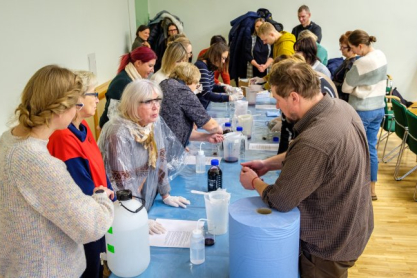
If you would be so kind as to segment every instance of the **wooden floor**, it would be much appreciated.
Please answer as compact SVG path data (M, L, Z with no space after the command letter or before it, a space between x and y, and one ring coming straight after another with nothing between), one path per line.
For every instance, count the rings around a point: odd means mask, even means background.
M375 228L366 248L354 267L349 270L349 277L417 277L417 203L413 199L413 195L417 180L417 170L401 181L395 181L393 175L395 167L396 159L388 163L379 162L378 181L376 189L378 200L373 202L375 222ZM403 174L416 165L416 155L407 149L402 160L402 170L399 174ZM389 150L400 143L399 138L394 134L390 136L387 148ZM383 147L383 143L379 149L378 154L381 159Z

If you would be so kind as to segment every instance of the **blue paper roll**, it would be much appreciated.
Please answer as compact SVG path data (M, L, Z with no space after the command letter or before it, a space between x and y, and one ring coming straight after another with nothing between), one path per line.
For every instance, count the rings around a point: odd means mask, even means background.
M270 214L261 214L256 211L260 208L268 208L260 197L251 197L238 200L229 206L229 257L230 255L229 273L231 278L275 277L286 278L298 278L299 241L300 227L300 213L297 207L286 213L279 212L273 209Z

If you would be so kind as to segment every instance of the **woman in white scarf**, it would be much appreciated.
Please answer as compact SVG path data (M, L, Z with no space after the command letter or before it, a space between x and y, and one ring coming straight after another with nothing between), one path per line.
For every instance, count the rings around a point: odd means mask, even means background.
M190 203L187 199L170 195L169 176L173 168L181 168L171 164L182 164L182 158L185 150L175 136L159 116L160 106L162 99L162 92L159 86L148 80L136 80L127 85L123 93L117 113L111 114L110 120L104 127L100 136L98 144L104 159L106 171L115 190L130 189L134 195L145 199L145 207L149 212L157 193L161 194L164 203L171 206L186 208ZM155 227L155 222L150 220L150 233L161 233L161 227Z
M108 108L110 104L111 99L120 100L124 89L129 83L135 80L142 79L147 79L150 74L154 72L154 66L156 62L157 57L153 50L147 47L143 46L144 47L139 47L128 53L122 56L117 76L113 79L109 86L108 90L106 94L106 102L104 111L100 119L100 124L101 129L108 120Z

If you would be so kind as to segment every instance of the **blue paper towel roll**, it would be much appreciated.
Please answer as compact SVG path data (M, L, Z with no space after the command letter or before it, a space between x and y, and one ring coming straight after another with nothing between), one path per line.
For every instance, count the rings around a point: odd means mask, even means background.
M229 252L230 256L229 273L231 278L275 277L286 278L298 278L300 214L297 207L286 213L282 213L272 209L271 214L261 214L256 211L260 208L268 208L260 197L251 197L238 200L229 206Z

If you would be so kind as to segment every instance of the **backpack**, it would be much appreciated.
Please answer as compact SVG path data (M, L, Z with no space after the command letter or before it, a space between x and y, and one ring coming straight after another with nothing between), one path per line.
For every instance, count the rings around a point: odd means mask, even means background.
M401 103L407 107L407 108L411 106L412 104L413 106L413 102L410 102L404 99L400 93L398 91L396 87L392 90L392 96L396 96L396 97L400 98Z
M268 22L272 24L278 32L283 31L283 26L282 24L277 22L272 19L272 14L269 10L264 8L261 8L257 10L257 15L258 13L259 17L264 18L266 22Z

